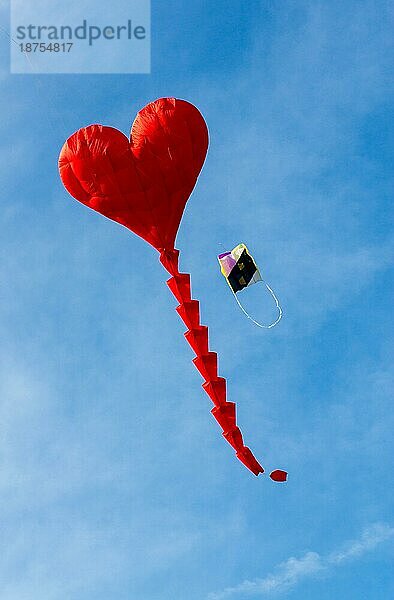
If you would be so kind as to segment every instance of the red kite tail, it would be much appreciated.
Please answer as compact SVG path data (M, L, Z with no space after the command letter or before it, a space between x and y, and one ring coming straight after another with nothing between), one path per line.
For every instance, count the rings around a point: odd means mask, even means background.
M188 329L184 335L196 355L193 362L204 380L202 386L214 405L211 413L222 429L222 434L235 451L238 458L256 477L265 470L256 459L250 449L244 445L242 434L236 422L236 408L235 403L227 401L226 386L226 380L218 375L217 354L209 350L208 333L208 327L200 324L199 302L191 297L190 275L179 272L178 264L179 258L179 250L174 249L170 250L161 250L160 261L172 277L167 281L167 285L179 303L176 310ZM287 476L286 472L277 470L271 473L270 477L276 481L285 481Z

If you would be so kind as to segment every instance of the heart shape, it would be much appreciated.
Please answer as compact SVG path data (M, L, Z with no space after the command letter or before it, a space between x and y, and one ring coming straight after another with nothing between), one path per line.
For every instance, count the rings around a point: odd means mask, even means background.
M203 117L196 107L185 101L173 98L161 98L149 104L139 112L132 126L130 140L119 130L96 124L77 130L65 143L59 156L59 172L64 185L71 195L82 203L130 229L160 251L173 249L176 236L186 203L193 189L204 162L208 146L208 131Z

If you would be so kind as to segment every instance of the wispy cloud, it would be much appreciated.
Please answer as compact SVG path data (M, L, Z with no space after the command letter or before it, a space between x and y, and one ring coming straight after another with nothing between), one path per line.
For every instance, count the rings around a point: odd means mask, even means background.
M385 523L376 523L364 529L360 538L349 542L340 550L332 553L327 557L326 563L329 565L336 565L359 558L366 553L375 549L380 544L386 541L394 536L394 528Z
M376 548L376 547L394 536L394 528L385 523L375 523L365 528L359 539L348 541L339 549L327 555L323 556L316 552L309 551L300 558L291 557L284 562L278 565L274 572L263 578L245 581L236 586L227 588L220 592L213 592L208 595L209 600L222 600L233 597L258 596L263 597L273 593L281 593L295 586L303 580L324 571L327 572L335 567L357 559Z

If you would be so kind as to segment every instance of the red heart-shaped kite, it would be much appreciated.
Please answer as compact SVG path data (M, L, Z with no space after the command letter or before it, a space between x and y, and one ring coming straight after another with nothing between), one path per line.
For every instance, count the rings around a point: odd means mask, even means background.
M129 141L124 134L113 128L95 125L80 129L67 140L62 149L59 160L60 176L67 190L79 201L109 218L125 226L154 246L160 253L160 260L172 276L167 283L179 303L177 310L188 328L185 337L197 355L193 361L204 380L203 388L214 404L211 412L222 428L224 437L233 447L239 460L256 475L265 471L245 444L236 422L235 404L226 401L226 380L217 374L217 354L208 350L208 329L200 324L199 302L191 298L190 275L178 273L178 251L174 247L176 235L186 203L193 189L204 162L208 146L208 132L204 119L196 107L185 101L172 98L162 98L148 105L139 112L133 124ZM284 481L287 473L275 470L270 477L277 481Z
M205 159L208 146L208 133L206 124L200 112L191 103L173 98L163 98L149 104L138 113L131 130L130 141L117 129L100 125L93 125L79 130L68 139L62 149L59 161L60 176L66 189L78 200L109 218L122 224L147 241L158 250L174 248L175 239L186 203L193 189Z

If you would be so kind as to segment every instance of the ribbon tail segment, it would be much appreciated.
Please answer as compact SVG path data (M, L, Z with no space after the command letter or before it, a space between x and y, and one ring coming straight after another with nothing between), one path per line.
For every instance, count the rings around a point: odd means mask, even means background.
M226 380L218 375L218 365L217 354L209 350L208 327L200 324L199 302L191 297L190 275L179 272L178 264L179 258L179 250L162 250L160 257L160 261L172 277L166 283L179 303L176 310L188 329L184 335L196 355L193 362L204 380L202 386L214 405L211 413L222 429L222 434L235 451L237 458L256 476L265 471L254 456L250 449L244 444L242 434L236 422L236 408L235 403L227 401Z

